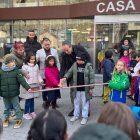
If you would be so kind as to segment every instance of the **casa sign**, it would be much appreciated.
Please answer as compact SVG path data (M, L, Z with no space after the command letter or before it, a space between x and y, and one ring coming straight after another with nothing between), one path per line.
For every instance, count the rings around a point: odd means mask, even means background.
M122 0L117 0L119 1L114 2L116 1L101 2L98 3L96 9L97 7L97 12L100 13L117 12L128 11L128 10L135 11L136 9L135 5L133 1L134 0L128 0L127 2Z

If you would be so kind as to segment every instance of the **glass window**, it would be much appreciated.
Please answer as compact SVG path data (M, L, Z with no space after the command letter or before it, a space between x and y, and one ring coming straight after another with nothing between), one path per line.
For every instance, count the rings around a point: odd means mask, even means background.
M26 37L28 33L28 30L32 29L35 30L36 34L38 34L38 22L40 21L34 20L17 20L19 21L14 21L13 28L13 37L14 41L17 41L22 40L20 41L25 42L26 41Z
M11 27L11 26L10 22L5 22L7 21L3 22L5 21L1 22L0 23L0 60L4 55L4 48L3 47L5 43L10 43L10 33L11 29L10 31Z
M13 7L35 7L39 5L39 0L13 0Z
M110 49L114 50L114 47L118 45L123 38L126 37L130 39L134 45L136 50L139 50L140 46L140 22L126 22L124 23L116 23L104 24L106 23L98 24L96 26L96 40L95 38L96 46L96 65L97 69L96 72L99 73L100 73L102 68L101 69L101 64L103 59L105 50ZM119 55L114 53L114 57L115 63L118 60L119 56Z
M1 0L0 3L0 8L16 7L30 7L43 6L58 5L63 5L70 4L81 3L91 1L95 1L93 0Z
M17 41L22 40L20 41L24 42L26 41L26 37L28 33L28 30L32 29L35 30L39 42L41 42L44 36L50 39L51 41L51 46L59 50L61 50L61 46L63 41L67 39L68 40L73 44L79 44L85 47L92 57L93 59L93 38L90 37L93 36L93 27L94 21L91 19L85 19L87 20L81 19L71 19L65 20L66 19L62 20L22 20L14 21L13 32L13 41Z
M131 38L132 42L133 42L135 47L136 47L136 50L140 50L140 22L128 22L128 34L126 36Z
M13 0L0 0L0 8L7 8L12 7L13 2L11 1Z
M92 19L68 19L67 22L67 27L66 32L67 40L68 40L73 44L79 44L85 47L88 52L90 55L93 61L93 55L94 39L94 30L93 32L94 26L94 20Z

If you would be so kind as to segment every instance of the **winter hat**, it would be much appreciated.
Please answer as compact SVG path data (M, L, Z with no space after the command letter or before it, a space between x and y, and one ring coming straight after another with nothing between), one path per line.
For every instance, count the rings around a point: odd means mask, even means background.
M17 50L18 49L23 50L24 48L24 43L20 41L18 42L15 41L14 45L14 49Z
M121 131L120 130L108 125L95 123L93 124L92 122L91 124L87 124L86 126L80 128L73 134L69 140L132 140L128 135Z
M5 64L7 64L11 61L15 60L15 58L13 54L8 54L4 56L3 59Z
M86 54L82 52L79 51L77 55L76 54L76 59L84 61L88 60L87 59Z

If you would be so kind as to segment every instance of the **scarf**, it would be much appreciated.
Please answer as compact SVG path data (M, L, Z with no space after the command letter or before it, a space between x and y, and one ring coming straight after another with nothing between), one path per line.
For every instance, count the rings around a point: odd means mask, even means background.
M7 65L4 63L2 63L2 67L0 68L4 71L8 71L6 72L14 70L16 66L15 64L13 67L9 68L8 65Z

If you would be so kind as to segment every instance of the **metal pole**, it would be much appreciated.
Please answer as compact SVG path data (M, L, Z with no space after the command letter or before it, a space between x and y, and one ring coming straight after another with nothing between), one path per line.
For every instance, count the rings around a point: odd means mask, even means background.
M96 25L95 18L93 22L94 22L94 41L93 54L93 68L95 72L96 68L95 70L96 64Z

